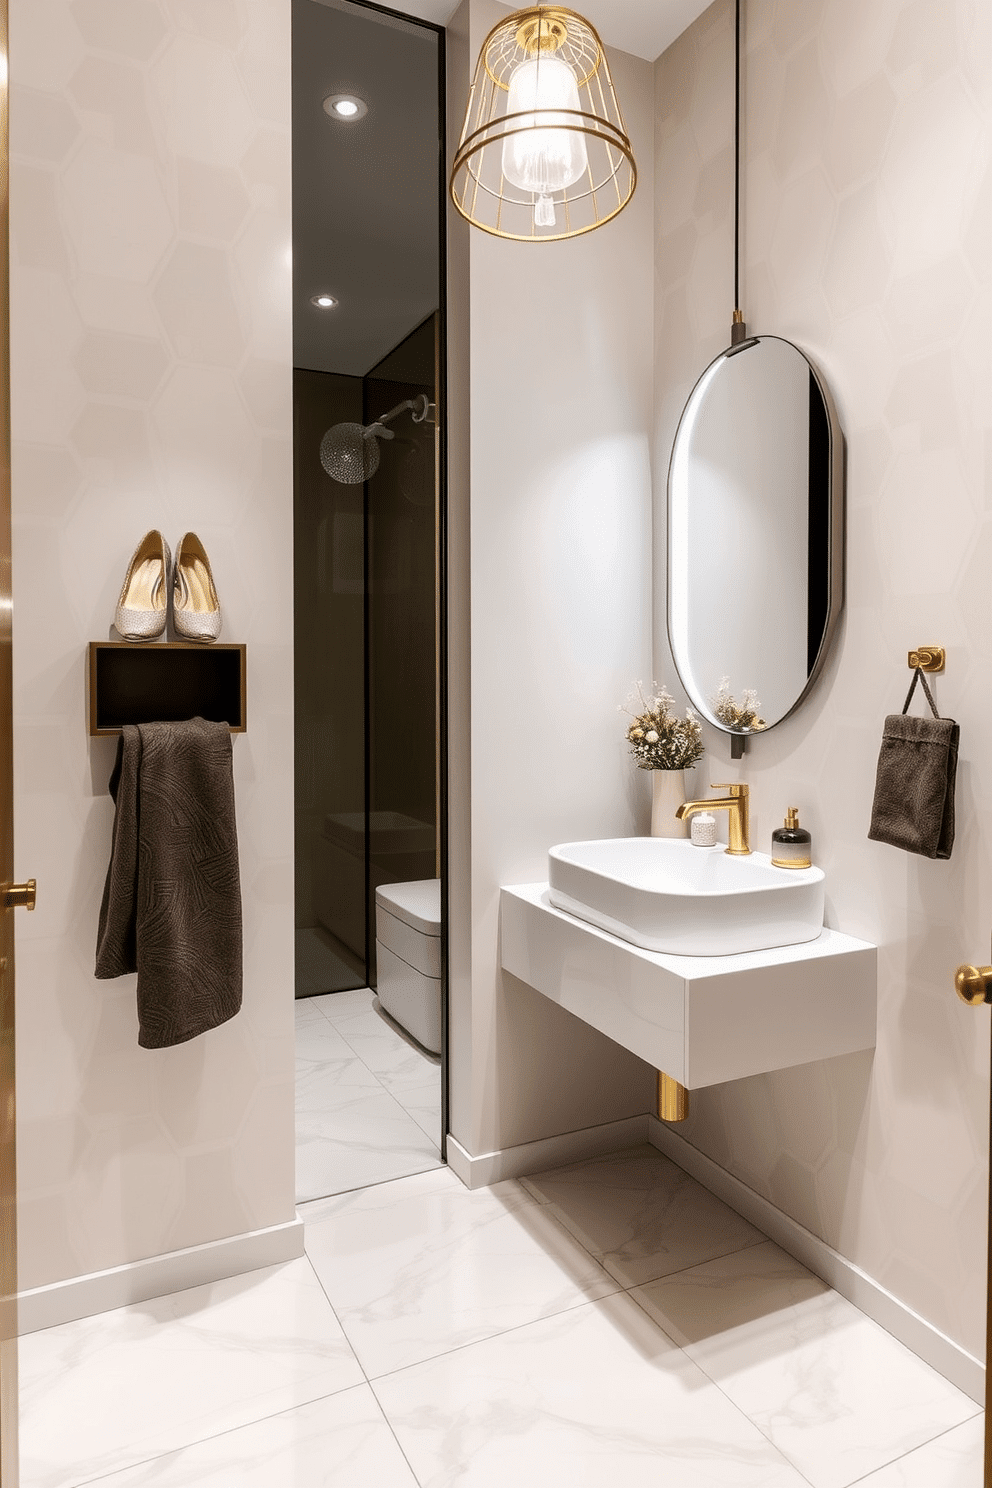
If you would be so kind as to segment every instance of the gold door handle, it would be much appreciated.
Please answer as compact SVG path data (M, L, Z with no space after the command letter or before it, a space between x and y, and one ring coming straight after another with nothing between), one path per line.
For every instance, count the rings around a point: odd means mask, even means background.
M8 885L2 892L4 908L12 908L23 907L30 911L34 911L36 904L36 879L32 878L25 883Z
M992 966L977 967L972 965L962 965L957 968L954 984L956 993L962 1001L971 1006L979 1006L992 1002Z

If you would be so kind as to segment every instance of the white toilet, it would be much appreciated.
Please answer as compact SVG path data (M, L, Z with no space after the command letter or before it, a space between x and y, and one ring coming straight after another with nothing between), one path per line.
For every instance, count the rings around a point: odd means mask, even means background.
M382 885L376 888L377 976L377 995L384 1010L427 1050L439 1055L441 1051L441 1016L442 994L440 879L428 879Z

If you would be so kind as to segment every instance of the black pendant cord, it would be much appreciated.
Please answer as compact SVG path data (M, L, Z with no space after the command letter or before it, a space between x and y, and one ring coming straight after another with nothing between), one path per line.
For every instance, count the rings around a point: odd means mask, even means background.
M734 309L730 344L735 345L746 338L746 326L740 306L740 239L741 133L741 46L742 0L736 0L735 35L735 109L734 132Z
M735 160L734 238L734 307L740 309L739 274L740 224L740 92L741 70L740 62L741 40L741 0L736 0L735 47L735 133L734 138Z

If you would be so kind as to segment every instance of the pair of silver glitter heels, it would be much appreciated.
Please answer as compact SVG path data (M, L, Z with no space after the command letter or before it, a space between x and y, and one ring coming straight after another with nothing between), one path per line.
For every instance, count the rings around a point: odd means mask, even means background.
M149 641L163 634L167 621L169 577L171 558L168 546L159 530L150 530L135 550L127 571L115 615L115 628L126 641ZM194 533L186 533L179 542L172 571L173 618L176 634L186 639L206 643L217 640L222 628L222 615L208 558L201 542Z

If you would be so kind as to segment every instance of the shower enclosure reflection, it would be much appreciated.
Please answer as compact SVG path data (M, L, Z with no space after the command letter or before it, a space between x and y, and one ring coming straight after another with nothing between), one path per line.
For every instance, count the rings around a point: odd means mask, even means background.
M294 152L296 879L298 1105L297 1192L301 1201L440 1165L443 1020L439 759L440 383L439 31L342 0L294 0ZM346 91L364 99L368 110L356 124L335 124L320 107L324 97ZM313 302L326 290L338 303L327 313Z
M438 878L436 589L437 535L434 403L435 317L431 317L362 380L297 369L296 650L297 692L297 995L305 996L376 984L375 890L379 885ZM405 415L391 440L380 448L376 420L399 397ZM329 412L361 410L362 420L338 419L325 431L322 426Z

